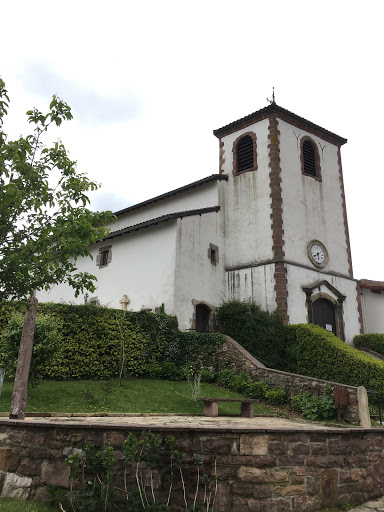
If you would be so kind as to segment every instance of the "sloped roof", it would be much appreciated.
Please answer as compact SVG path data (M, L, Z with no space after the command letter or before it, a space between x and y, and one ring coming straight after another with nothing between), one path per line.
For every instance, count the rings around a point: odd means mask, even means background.
M362 279L358 281L360 288L364 288L372 290L384 290L384 282L382 281L376 281L364 279Z
M220 128L213 131L214 135L219 138L235 132L242 128L247 127L256 122L276 116L295 126L310 132L338 146L340 146L346 143L347 139L339 136L281 107L274 103L268 106Z
M221 174L214 174L207 177L194 182L184 186L165 193L137 204L131 206L113 213L118 216L129 212L146 206L151 204L168 198L174 195L179 194L192 189L206 184L215 181L228 180L228 176Z
M220 210L220 206L211 207L198 209L179 212L172 213L168 214L146 221L112 232L106 237L102 240L104 241L136 231L156 225L160 223L168 221L174 219L186 217L191 216L200 215L208 213L217 212Z

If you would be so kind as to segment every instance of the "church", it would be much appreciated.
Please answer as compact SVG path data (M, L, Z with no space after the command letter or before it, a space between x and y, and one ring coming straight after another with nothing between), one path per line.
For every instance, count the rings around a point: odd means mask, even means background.
M217 307L227 300L254 301L267 311L279 309L288 323L315 323L333 332L342 340L351 343L355 335L364 332L362 292L353 275L341 160L341 147L347 140L273 103L268 106L214 131L219 143L219 160L218 173L116 212L117 219L106 238L90 248L94 259L78 259L78 270L89 272L97 277L95 296L86 299L111 307L138 310L143 308L177 315L181 330L213 331L217 329L215 314ZM76 302L72 288L64 284L38 294L39 301Z

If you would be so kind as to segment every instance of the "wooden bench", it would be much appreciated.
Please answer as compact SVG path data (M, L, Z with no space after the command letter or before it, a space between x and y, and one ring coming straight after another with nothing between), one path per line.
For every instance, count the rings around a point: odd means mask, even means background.
M241 403L241 416L246 417L253 418L253 403L259 401L256 399L232 398L199 397L201 398L197 398L197 401L204 401L204 416L214 417L218 416L218 402L237 402Z

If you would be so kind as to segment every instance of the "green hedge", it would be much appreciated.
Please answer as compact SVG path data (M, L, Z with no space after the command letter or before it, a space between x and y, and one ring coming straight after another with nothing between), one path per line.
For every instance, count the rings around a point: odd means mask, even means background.
M350 385L355 386L361 385L384 394L384 362L376 360L347 344L343 342L332 333L317 326L308 324L286 326L286 333L287 353L292 364L296 366L295 373Z
M169 378L180 379L185 374L180 368L188 363L193 363L200 368L213 366L216 350L223 342L223 335L216 333L183 333L178 330L177 318L163 313L157 314L142 310L138 312L118 310L88 305L78 305L42 303L38 305L38 314L56 318L60 327L61 344L49 365L39 368L40 377L48 379L63 380L86 379L105 379L117 376L119 360L121 338L122 334L125 341L125 374L158 378ZM10 318L14 315L25 311L25 304L15 303L3 303L0 308L0 333L4 332ZM0 367L4 366L5 342L0 344Z
M52 315L57 318L62 326L61 331L62 342L50 365L41 370L41 377L59 380L80 379L102 379L114 377L118 374L118 365L120 349L121 332L125 340L125 373L136 375L143 375L150 373L151 365L163 357L167 343L178 339L179 333L176 318L163 314L156 314L144 311L135 312L110 309L87 305L73 305L48 303L38 305L38 313ZM3 304L0 310L0 327L3 331L10 317L17 311L22 311L26 308L21 304ZM4 350L4 345L1 345L0 352Z
M277 311L270 313L261 310L259 306L251 302L230 301L220 306L216 313L220 327L220 331L234 339L255 356L268 366L272 368L286 370L284 343L285 333L283 319Z
M368 334L359 335L355 336L353 340L355 347L363 348L367 348L372 350L384 356L384 334L378 333L372 333Z
M210 367L214 365L215 361L215 355L218 348L224 343L224 338L222 334L218 333L192 332L180 332L178 338L167 344L164 356L164 360L174 363L179 366L183 366L189 363L194 363L201 367Z

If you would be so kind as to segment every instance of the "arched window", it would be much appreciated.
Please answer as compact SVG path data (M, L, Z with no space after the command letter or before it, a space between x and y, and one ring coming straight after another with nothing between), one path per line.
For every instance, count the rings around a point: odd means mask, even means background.
M256 135L252 132L247 132L249 133L242 134L239 138L235 140L233 147L233 175L237 175L245 172L252 171L257 169L256 137Z
M302 173L307 176L310 176L314 178L318 181L321 181L320 164L320 160L317 145L308 137L303 137L301 140L301 157Z

